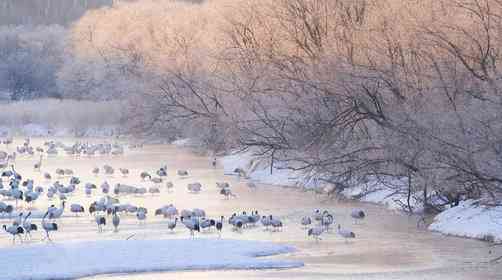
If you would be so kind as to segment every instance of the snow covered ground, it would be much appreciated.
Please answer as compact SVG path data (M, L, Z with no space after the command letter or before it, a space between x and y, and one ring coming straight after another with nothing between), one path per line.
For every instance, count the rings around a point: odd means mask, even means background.
M480 239L498 242L502 242L502 206L494 207L488 207L481 205L473 200L468 200L466 201L462 201L458 206L450 208L437 215L434 219L433 223L429 226L429 230L435 231L450 235Z
M123 240L44 244L17 247L3 248L0 260L1 273L0 280L25 280L62 279L76 278L101 274L144 272L155 271L198 270L233 269L255 269L290 268L303 266L303 262L278 260L274 258L257 258L292 252L293 248L288 246L265 242L238 240L210 239L169 239L167 240Z
M429 230L436 231L444 234L472 238L502 242L502 207L495 207L490 208L478 205L475 201L464 201L459 206L448 209L436 216L433 222L429 227ZM243 169L250 180L266 184L286 186L298 186L302 175L286 169L274 169L271 175L268 166L258 163L251 153L245 153L225 156L220 159L226 174L232 174L235 169L239 168ZM395 186L402 184L407 182L396 180L385 184L377 180L371 180L367 183L363 184L345 190L341 193L348 198L356 198L362 201L384 205L391 210L403 210L403 206L407 206L407 194L402 192L397 192ZM410 203L415 214L423 211L422 204L411 195Z

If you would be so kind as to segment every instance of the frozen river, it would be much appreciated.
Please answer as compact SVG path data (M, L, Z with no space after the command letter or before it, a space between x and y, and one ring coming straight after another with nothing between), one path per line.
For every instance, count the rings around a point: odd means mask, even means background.
M261 227L246 229L241 232L232 231L226 223L222 235L222 239L270 241L295 247L296 251L270 258L303 262L305 266L291 269L195 271L178 271L129 274L99 275L87 278L95 280L136 279L277 279L281 278L304 279L502 279L502 265L486 263L501 251L489 253L495 249L482 242L451 237L416 229L416 218L387 210L380 206L350 202L327 201L323 198L293 189L260 185L254 190L248 188L245 181L232 176L224 176L222 166L212 167L210 158L193 154L189 150L170 145L147 145L140 149L128 150L121 156L83 156L79 158L63 155L43 159L42 173L34 172L33 167L39 156L19 156L16 161L16 170L26 178L34 178L37 185L48 186L41 174L46 171L54 175L55 168L71 168L82 181L80 188L69 198L67 204L80 203L87 208L90 203L102 196L99 185L106 180L112 186L117 183L149 187L154 183L144 183L138 174L143 171L153 172L166 163L168 167L168 179L174 183L174 192L168 193L164 187L159 195L127 196L119 197L121 203L130 203L148 208L149 212L146 224L140 225L134 216L122 217L121 230L115 234L108 225L103 233L98 233L93 219L87 214L77 218L68 212L58 223L60 228L52 237L56 244L67 242L103 240L184 239L190 238L187 229L179 226L173 234L169 234L165 219L153 215L156 208L172 203L179 209L190 208L203 208L210 217L229 216L235 212L257 210L263 214L272 214L281 218L284 224L283 230L279 232L264 231ZM347 243L334 232L325 234L319 243L307 238L306 232L300 225L301 217L310 214L317 208L330 210L335 214L336 221L355 232L358 238ZM130 169L130 174L127 178L117 174L113 177L92 175L91 169L105 165ZM227 180L238 197L227 200L222 198L214 183ZM349 214L355 207L365 209L369 216L360 224L353 224ZM48 201L45 194L34 205L36 209L45 210L51 204L59 204L58 200ZM199 181L204 187L199 195L187 193L186 184ZM0 235L0 247L9 248L22 245L12 245L10 236L4 232ZM94 183L99 186L90 198L84 194L83 185L88 182ZM191 175L183 180L175 175L177 169L187 169ZM33 240L26 243L41 243L41 231L34 233ZM201 233L195 238L217 238L216 233ZM36 139L34 146L40 146L47 139ZM14 144L9 150L16 149ZM9 222L1 219L2 224ZM73 140L65 139L69 144Z

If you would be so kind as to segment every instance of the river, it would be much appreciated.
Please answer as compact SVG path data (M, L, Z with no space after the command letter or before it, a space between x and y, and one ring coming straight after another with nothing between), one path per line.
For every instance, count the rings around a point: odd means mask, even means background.
M224 176L222 166L212 167L210 158L194 154L190 150L170 145L147 145L139 150L127 150L123 156L101 156L76 158L65 155L44 159L41 170L53 173L56 168L72 168L83 183L92 182L99 186L106 179L110 184L121 183L149 186L138 177L141 171L152 171L167 163L169 177L175 185L175 192L169 193L163 190L160 195L131 196L119 198L124 202L146 206L152 214L156 208L173 202L178 209L189 208L204 208L210 217L228 216L233 212L256 209L262 213L271 213L284 219L284 229L280 232L268 232L259 227L245 230L241 234L224 227L222 238L258 240L290 244L297 248L296 252L279 256L279 258L304 261L305 267L281 270L196 271L142 273L138 274L102 275L86 278L86 280L149 279L153 280L170 279L304 279L502 279L502 269L500 264L488 264L489 260L502 253L499 249L490 247L485 243L479 241L445 236L416 228L416 218L375 205L355 202L331 200L291 188L258 185L256 190L247 188L245 181L232 176ZM164 219L149 215L146 225L140 227L134 217L123 219L123 229L117 234L108 229L105 233L97 233L96 227L89 215L77 218L71 216L63 217L60 222L60 231L53 235L56 242L105 239L124 239L133 234L136 239L169 238L189 238L188 232L180 227L175 234L167 234ZM320 243L306 237L306 232L299 223L302 216L310 214L316 208L327 209L334 213L337 221L357 234L357 238L347 242L333 233L324 235ZM43 183L42 173L34 172L33 165L38 160L38 156L32 157L24 156L17 159L16 168L19 173ZM106 164L129 169L131 174L126 178L117 174L113 177L95 176L91 173L92 168ZM238 198L223 200L215 185L216 181L229 181ZM102 195L99 190L91 197L85 197L82 187L69 198L69 203L78 202L86 206ZM354 224L349 215L353 208L363 208L369 216L360 223ZM196 195L186 192L186 183L199 182L203 185L203 191ZM0 234L0 248L13 246L8 235ZM36 202L35 207L42 210L54 202L46 200L45 193L43 198ZM177 169L188 169L191 175L186 179L180 179L174 175ZM31 242L40 242L42 235L38 231ZM37 139L35 146L39 145L46 139ZM94 139L88 141L103 141ZM66 139L69 143L74 140Z

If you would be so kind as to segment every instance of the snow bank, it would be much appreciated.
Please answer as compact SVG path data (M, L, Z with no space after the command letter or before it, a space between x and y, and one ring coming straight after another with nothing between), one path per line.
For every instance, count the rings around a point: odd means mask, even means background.
M491 240L497 242L502 242L502 206L494 207L489 207L483 206L473 200L468 200L466 201L462 201L458 206L450 208L437 215L434 219L433 223L429 226L429 230L440 232L445 234L486 240Z
M293 171L285 168L280 162L276 162L271 175L270 170L269 162L255 157L250 151L247 153L243 153L224 156L220 160L223 166L225 174L236 174L234 169L238 168L244 171L249 179L265 184L287 186L296 186L301 180L301 175L297 174Z
M398 191L398 189L406 189L407 182L400 180L392 180L391 182L383 183L382 181L374 179L366 183L350 188L345 189L342 193L345 197L350 198L357 199L361 201L384 205L389 209L394 210L403 210L403 206L407 206L407 193L402 191ZM417 194L412 194L410 198L410 203L414 213L419 213L423 211L422 203L416 200Z
M237 168L243 169L247 177L254 181L266 184L285 186L301 186L307 189L319 188L320 189L327 187L327 184L320 182L316 182L304 174L285 168L286 166L279 162L275 163L275 167L271 175L268 160L261 160L253 156L251 152L223 156L220 160L224 169L224 173L228 175L237 175L234 171ZM349 198L356 198L362 201L386 205L390 209L403 210L402 205L406 205L407 201L407 194L403 192L396 192L399 186L406 186L407 182L400 180L393 180L384 183L376 178L370 178L369 182L358 186L346 189L341 194ZM412 195L410 203L415 213L422 211L422 206Z
M265 242L237 240L199 239L190 239L186 240L172 239L170 240L126 240L104 241L52 244L46 245L37 245L3 248L0 260L1 275L0 280L13 280L70 279L101 274L185 270L248 269L290 268L303 266L303 263L294 261L284 261L273 259L261 259L257 257L288 253L294 251L292 247Z
M182 146L180 147L186 146L190 146L191 140L192 139L186 138L182 139L179 139L172 142L171 144L177 146Z

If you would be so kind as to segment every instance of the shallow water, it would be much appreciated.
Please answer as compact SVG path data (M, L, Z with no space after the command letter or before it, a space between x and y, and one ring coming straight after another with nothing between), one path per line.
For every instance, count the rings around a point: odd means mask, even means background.
M100 156L76 158L64 155L44 159L41 173L33 172L33 165L39 157L20 156L16 162L16 170L25 177L35 178L36 185L48 186L42 178L43 171L53 174L56 168L72 168L83 183L75 194L69 197L67 204L78 203L87 207L93 201L103 196L98 186L106 180L112 186L116 183L126 183L131 185L148 187L153 184L141 181L139 173L146 170L152 173L163 164L168 164L168 178L175 184L175 190L170 194L162 187L160 195L124 196L119 197L121 203L128 203L149 208L149 216L145 225L139 225L134 216L122 217L120 233L113 233L110 225L104 233L98 233L92 218L87 215L75 217L69 212L59 221L60 231L51 236L55 242L104 239L116 239L189 238L188 232L179 226L173 234L169 233L164 219L152 216L156 208L172 203L180 210L186 208L203 208L210 217L228 216L235 212L257 210L262 214L273 214L282 218L285 226L281 232L266 231L259 227L245 230L241 233L232 231L228 226L223 230L222 238L271 241L293 245L298 251L279 258L304 261L305 267L285 270L199 271L130 274L126 275L102 275L86 278L95 280L138 279L275 279L288 277L298 279L502 279L502 264L487 264L488 260L502 254L500 248L493 248L482 242L451 237L416 229L416 218L387 210L380 206L351 202L326 201L324 197L320 197L294 189L259 185L257 191L247 188L245 182L231 176L223 176L222 167L212 168L210 158L193 154L189 150L167 145L149 145L137 150L127 150L124 156ZM299 224L301 217L310 214L316 208L327 209L335 213L336 220L346 228L353 230L358 238L347 243L334 233L325 234L320 242L307 239L306 232ZM117 173L119 167L129 168L130 174L127 178L115 173L114 178L101 175L96 177L91 174L92 167L109 164L115 167ZM225 200L219 194L215 185L216 181L228 181L237 195L235 199ZM348 215L355 207L365 209L369 216L361 223L355 225ZM203 186L201 194L189 194L186 190L186 184L199 181ZM51 204L59 204L59 200L47 201L45 194L33 206L44 211ZM98 187L91 197L85 197L83 185L88 182L95 183ZM8 235L1 233L0 238L0 247L15 246ZM175 175L176 169L188 169L190 177L182 180ZM201 238L218 238L215 233L200 233ZM40 242L42 232L36 232L31 242ZM34 146L41 145L44 139L36 139ZM59 179L66 183L69 179ZM16 149L13 144L9 150ZM15 144L21 144L18 138ZM103 140L89 139L98 142ZM70 143L72 139L64 139Z

